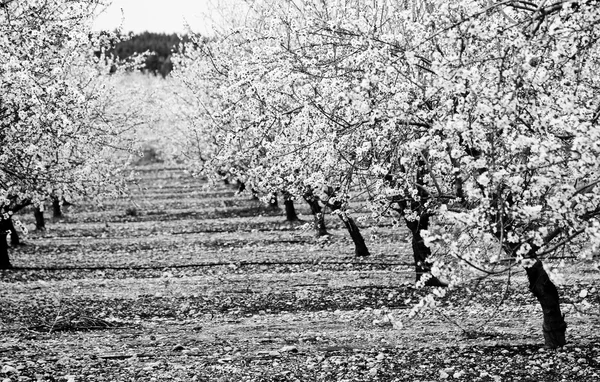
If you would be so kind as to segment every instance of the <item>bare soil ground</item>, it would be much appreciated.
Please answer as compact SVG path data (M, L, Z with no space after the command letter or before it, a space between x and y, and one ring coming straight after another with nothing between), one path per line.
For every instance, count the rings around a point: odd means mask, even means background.
M569 327L567 347L553 352L543 348L540 307L530 293L522 270L451 292L441 300L440 310L408 319L408 311L430 290L414 288L408 233L385 225L364 233L373 256L365 259L354 257L351 241L334 216L326 221L333 236L325 240L314 239L310 230L284 222L284 214L236 194L231 186L220 185L216 189L178 169L163 169L150 166L140 169L141 180L130 198L72 206L61 221L49 221L46 233L33 232L23 239L27 245L10 250L15 270L0 271L0 381L504 381L600 381L600 272L590 264L566 264L567 282L559 287ZM297 205L302 219L311 220L305 205ZM32 225L32 216L22 215L22 220Z

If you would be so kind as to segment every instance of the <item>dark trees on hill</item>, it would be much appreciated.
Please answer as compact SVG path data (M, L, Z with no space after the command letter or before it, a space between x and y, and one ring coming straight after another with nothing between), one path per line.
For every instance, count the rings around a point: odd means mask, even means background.
M117 43L108 53L113 55L121 61L125 61L137 54L141 54L145 52L150 52L145 61L144 70L155 75L160 75L164 78L170 73L173 68L171 60L171 54L179 52L179 44L188 41L187 35L181 38L176 34L155 33L149 32L144 32L140 34L130 34L128 39Z

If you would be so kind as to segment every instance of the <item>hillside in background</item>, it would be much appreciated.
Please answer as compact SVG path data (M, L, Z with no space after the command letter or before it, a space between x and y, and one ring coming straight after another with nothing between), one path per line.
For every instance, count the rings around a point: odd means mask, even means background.
M176 34L171 34L147 32L139 34L131 34L122 41L116 44L114 48L109 53L113 54L121 60L127 60L136 54L140 54L148 51L152 53L146 58L144 70L155 75L160 75L164 78L170 73L173 68L170 57L174 52L178 52L179 44L188 40L188 35L180 36Z

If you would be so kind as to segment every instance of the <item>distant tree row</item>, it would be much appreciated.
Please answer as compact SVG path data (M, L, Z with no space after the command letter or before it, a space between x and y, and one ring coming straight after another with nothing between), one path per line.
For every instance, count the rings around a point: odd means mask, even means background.
M145 61L143 70L156 75L160 74L163 78L167 76L173 68L171 60L171 56L173 52L178 52L180 43L189 41L187 36L180 37L176 34L172 34L145 32L138 34L131 33L127 36L122 36L122 41L119 42L107 53L115 55L119 60L127 60L137 54L141 54L145 52L150 52Z

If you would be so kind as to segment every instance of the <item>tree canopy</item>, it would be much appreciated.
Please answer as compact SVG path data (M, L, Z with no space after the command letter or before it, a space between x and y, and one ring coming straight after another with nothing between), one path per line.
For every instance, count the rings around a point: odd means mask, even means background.
M599 160L600 142L598 90L600 8L597 1L559 1L554 3L513 1L339 1L323 3L280 1L253 10L262 17L215 40L192 46L179 58L180 77L194 91L204 110L198 114L198 127L206 138L208 159L203 168L208 173L228 172L263 193L284 188L299 196L307 187L325 194L332 188L345 203L365 193L375 216L405 219L418 244L423 243L432 251L433 275L443 277L454 287L474 277L506 271L518 263L530 273L531 288L546 309L542 298L553 291L538 289L536 282L548 276L540 261L567 255L587 260L600 244ZM546 333L564 329L557 302L551 320L544 323ZM506 256L514 260L508 267L501 267L496 260ZM436 217L437 223L430 226L430 217Z
M97 1L45 0L24 2L6 1L0 11L0 113L0 220L10 219L13 213L28 205L40 206L48 198L73 199L84 196L93 198L107 194L117 195L125 188L122 172L127 156L117 160L116 152L129 150L134 142L122 134L135 122L127 113L112 114L108 111L115 108L115 94L109 80L108 62L102 53L99 58L95 52L104 52L116 38L105 33L91 33L91 22L99 5ZM10 266L5 251L6 232L2 231L0 239L0 268Z

